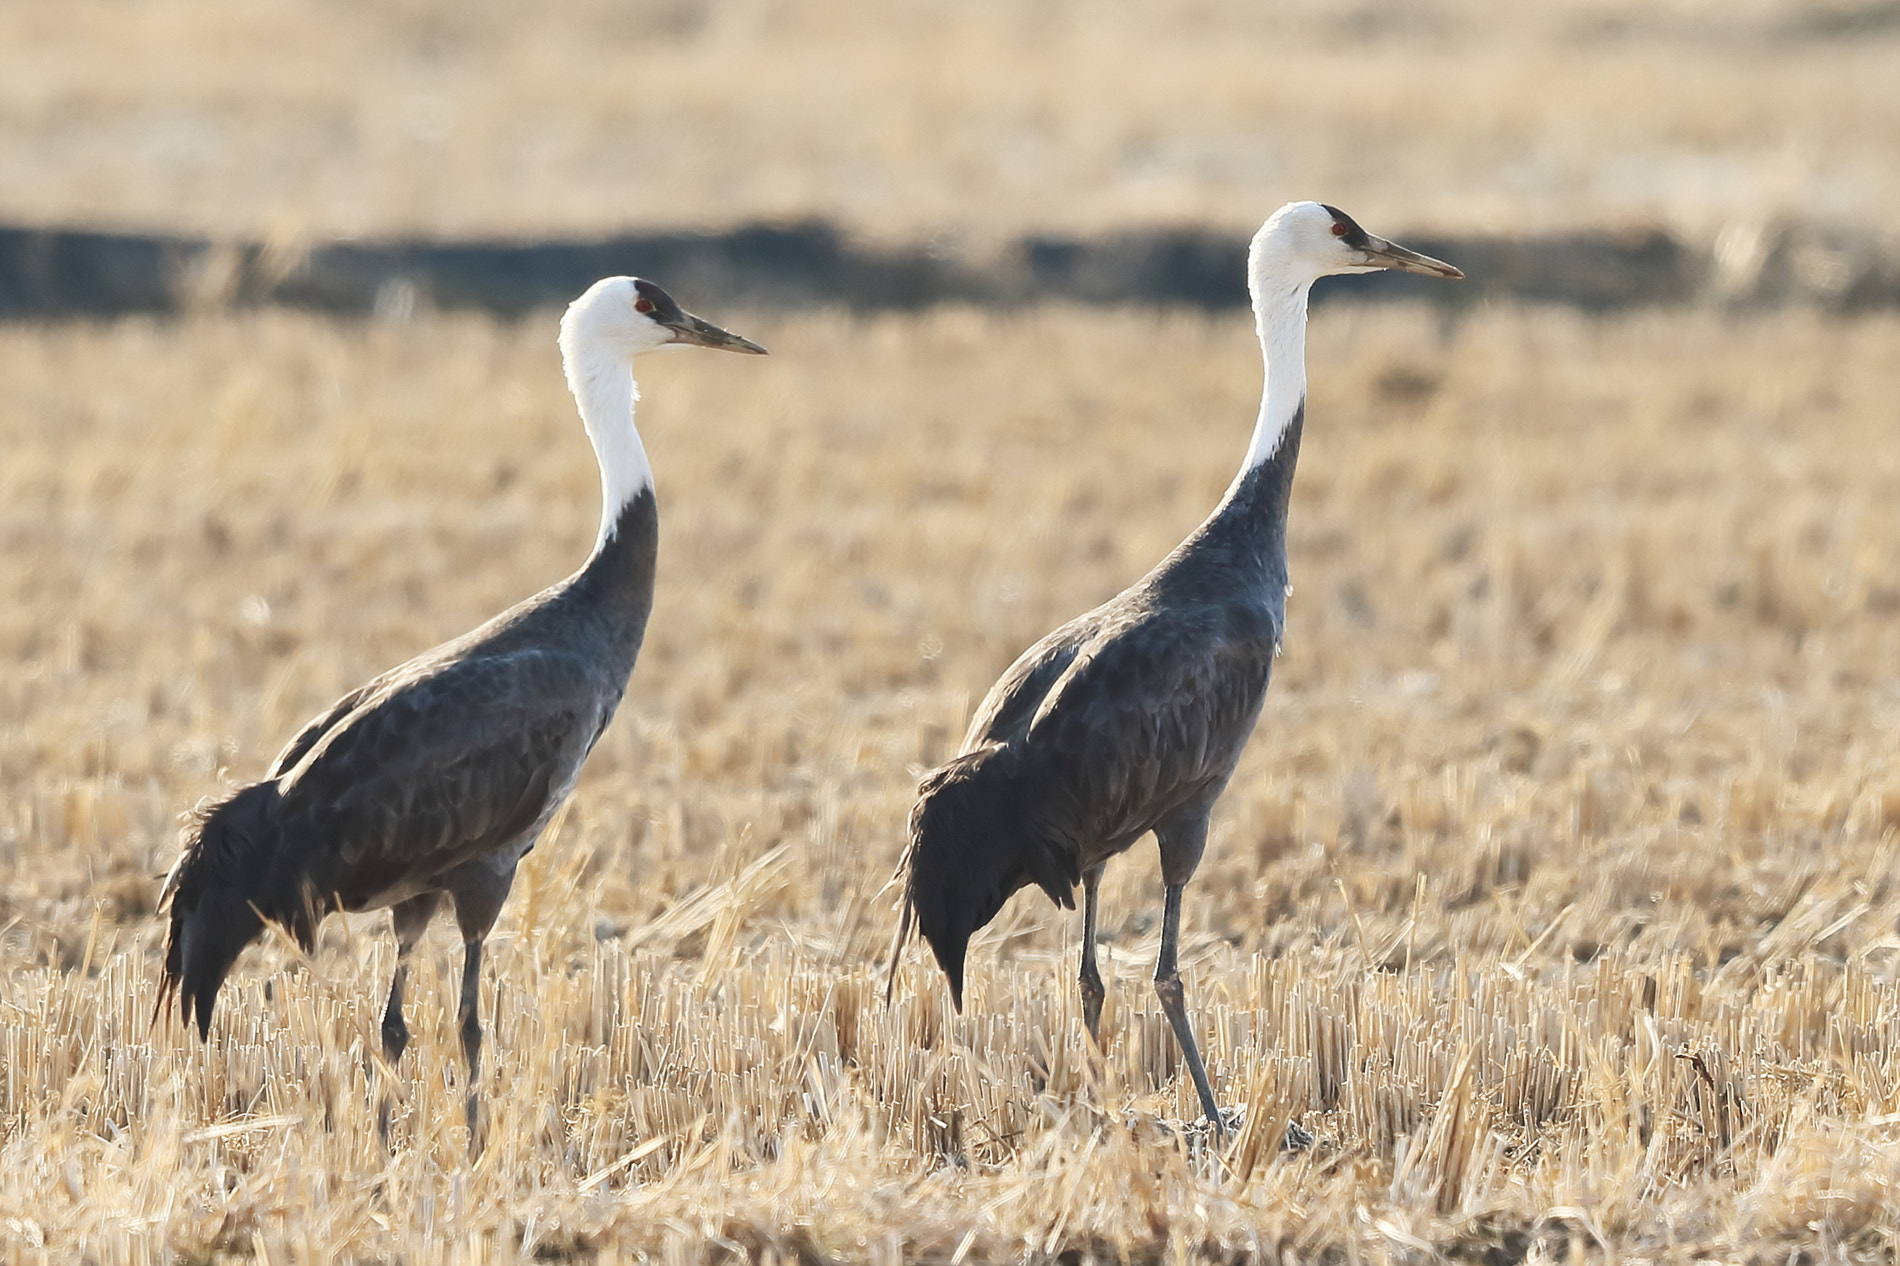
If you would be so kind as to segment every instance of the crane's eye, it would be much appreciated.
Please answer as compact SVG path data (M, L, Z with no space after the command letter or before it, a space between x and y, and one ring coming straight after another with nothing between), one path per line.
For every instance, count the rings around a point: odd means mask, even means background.
M655 306L652 301L643 296L635 301L634 307L636 311L644 314L653 312Z
M1346 235L1348 230L1345 224L1336 221L1332 224L1331 231L1337 237L1342 237Z

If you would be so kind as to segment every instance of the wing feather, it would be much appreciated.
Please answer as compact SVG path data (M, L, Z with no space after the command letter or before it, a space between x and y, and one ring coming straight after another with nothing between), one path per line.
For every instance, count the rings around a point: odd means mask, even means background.
M329 729L351 713L365 696L382 683L379 677L347 693L306 725L279 754L266 773L266 780L280 778L304 758Z
M617 693L603 699L596 673L569 655L519 647L505 654L458 660L385 681L322 730L281 781L285 815L310 819L332 854L323 881L349 904L433 875L505 846L543 822L566 792L617 700Z
M1077 843L1105 845L1141 833L1187 801L1216 792L1225 784L1258 717L1270 674L1275 644L1273 622L1213 609L1134 620L1108 629L1080 649L1042 698L1025 735L1026 758L1041 769L1048 788L1042 812L1062 820Z
M1070 666L1080 648L1095 634L1094 611L1046 635L1017 658L991 688L973 716L961 750L965 754L986 745L1019 742L1051 687Z

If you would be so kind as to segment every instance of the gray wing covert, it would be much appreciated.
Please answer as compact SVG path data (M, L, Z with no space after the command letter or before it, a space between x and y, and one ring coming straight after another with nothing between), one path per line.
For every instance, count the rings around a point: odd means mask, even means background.
M266 775L266 779L280 778L302 760L324 735L336 724L351 713L365 697L384 680L379 677L345 694L326 710L311 720L274 760Z
M410 877L429 876L501 847L532 827L566 788L612 711L585 666L564 655L520 649L508 655L453 662L428 675L392 682L327 729L282 784L286 812L314 819L335 856L334 886L347 900L353 891L365 899Z
M1196 627L1188 620L1153 619L1085 644L1048 693L1029 726L1030 746L1047 766L1058 811L1073 817L1089 836L1104 842L1147 827L1181 805L1224 784L1256 721L1271 669L1274 638L1212 616L1212 627Z
M267 781L279 779L295 768L335 728L347 720L359 709L396 694L407 686L433 676L456 661L456 654L488 628L484 626L466 636L439 645L376 676L340 698L322 713L312 719L275 759L266 774Z
M1016 659L991 688L973 716L961 749L966 753L986 744L1019 742L1049 690L1071 664L1078 650L1091 636L1093 611L1039 639Z

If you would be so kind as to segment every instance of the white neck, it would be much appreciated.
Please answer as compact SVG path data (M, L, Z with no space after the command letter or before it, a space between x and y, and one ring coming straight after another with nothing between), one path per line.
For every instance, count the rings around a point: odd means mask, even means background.
M1246 473L1274 457L1291 422L1304 401L1306 391L1305 346L1309 281L1255 293L1256 325L1265 363L1265 382L1259 415L1242 473Z
M563 345L564 369L600 467L603 495L602 518L595 548L597 555L613 535L623 508L652 484L651 468L633 418L638 393L629 362L622 356Z

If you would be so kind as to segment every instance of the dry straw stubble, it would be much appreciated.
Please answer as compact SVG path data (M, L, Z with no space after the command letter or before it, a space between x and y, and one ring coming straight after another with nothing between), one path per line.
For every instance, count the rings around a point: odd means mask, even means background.
M1311 421L1293 509L1291 629L1267 710L1188 898L1184 972L1220 1092L1254 1116L1223 1176L1166 1137L1193 1102L1149 986L1160 894L1146 848L1111 869L1104 889L1109 1051L1090 1052L1074 1001L1074 923L1025 894L973 948L970 1008L957 1017L926 960L907 962L893 1009L877 1000L892 869L915 771L944 755L983 688L1026 641L1137 576L1213 504L1244 448L1259 372L1245 321L1055 310L866 320L718 315L774 348L769 361L657 357L640 414L662 493L663 558L654 629L625 707L502 917L490 969L495 1123L481 1161L465 1162L450 1010L459 952L439 928L419 954L394 1151L375 1142L375 1018L393 955L381 917L332 921L310 963L269 944L242 962L209 1048L148 1025L158 936L148 912L180 807L260 768L295 724L347 686L565 573L591 541L598 486L542 321L425 318L399 328L341 326L285 314L7 332L0 340L0 587L0 863L0 1254L17 1261L217 1254L458 1261L546 1253L622 1258L740 1251L851 1260L1347 1253L1406 1259L1434 1250L1783 1258L1796 1242L1868 1259L1892 1252L1896 1142L1894 807L1900 553L1889 318L1654 316L1327 310L1314 328ZM1280 1157L1269 1141L1287 1115L1326 1137L1311 1156Z

